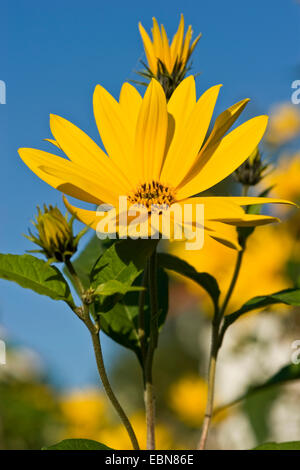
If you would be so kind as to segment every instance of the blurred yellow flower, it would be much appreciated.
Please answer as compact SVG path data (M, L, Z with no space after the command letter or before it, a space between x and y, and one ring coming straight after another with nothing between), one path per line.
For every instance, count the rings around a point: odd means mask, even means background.
M117 425L117 426L105 428L97 435L97 440L104 443L113 449L122 450L126 450L131 449L132 446L125 429L122 425ZM161 450L165 450L177 448L172 435L169 429L161 423L157 423L156 428L156 437L157 449ZM143 412L137 412L129 417L138 439L141 449L146 449L146 435L145 416Z
M171 385L169 392L169 403L171 408L178 416L181 421L190 426L195 427L200 427L204 417L207 397L207 383L200 377L196 375L187 375Z
M65 433L65 437L80 438L84 438L97 439L99 429L108 424L106 408L107 406L106 399L97 389L91 388L72 391L64 395L61 399L60 405L63 417L67 426Z
M269 186L273 186L271 193L273 195L280 195L283 197L289 197L293 201L300 204L300 153L299 151L293 154L283 154L279 160L275 170L265 179L265 184ZM291 255L291 260L295 263L299 263L300 259L300 215L299 211L293 211L289 216L282 228L293 240L293 249ZM281 206L277 212L286 213L286 211Z
M200 38L201 34L200 33L190 45L193 33L191 25L188 27L185 37L184 34L184 17L182 14L178 28L178 29L170 45L164 26L161 24L161 31L156 19L153 17L152 41L143 27L141 23L139 23L139 29L143 42L149 68L153 75L156 76L160 68L166 69L166 71L170 74L174 73L175 68L178 74L185 69L188 61Z
M268 130L265 137L265 141L271 145L275 145L276 146L281 145L291 140L300 134L300 113L296 106L289 103L285 103L274 106L271 112L270 119L269 123Z
M300 202L300 152L297 152L293 154L283 154L279 160L277 164L275 169L266 177L264 181L264 185L270 186L274 186L271 192L274 195L289 199L295 202Z
M97 389L91 388L80 390L74 390L62 397L60 406L65 424L61 439L70 438L87 438L102 442L106 445L115 449L122 450L132 449L132 445L129 439L127 432L122 424L117 424L110 418L108 404L106 398ZM168 449L177 448L171 432L165 425L157 422L156 433L157 449ZM145 413L142 411L132 414L129 418L135 431L141 447L146 449L146 434Z
M279 227L275 227L268 226L255 231L247 241L247 248L245 252L240 274L229 305L228 312L239 307L245 302L254 296L272 293L285 288L289 287L289 281L285 271L285 267L290 257L293 245L293 240L289 233ZM205 271L213 275L217 280L220 286L222 293L226 292L232 277L235 262L237 254L232 250L216 243L206 236L203 249L195 252L186 250L177 243L171 246L171 252L176 255L184 259L201 272ZM191 281L183 281L188 283L189 288L194 293L198 293L202 301L206 302L207 297L203 290ZM233 229L228 226L228 230Z

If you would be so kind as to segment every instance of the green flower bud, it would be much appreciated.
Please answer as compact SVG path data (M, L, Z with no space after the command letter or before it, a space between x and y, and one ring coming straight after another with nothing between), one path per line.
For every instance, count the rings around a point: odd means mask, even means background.
M44 204L43 212L39 207L37 207L38 213L36 217L36 221L32 222L38 233L33 234L29 228L29 236L25 235L25 237L40 247L40 250L31 250L28 252L43 253L50 262L63 262L68 259L70 259L77 250L78 244L80 239L86 232L88 228L83 229L77 236L74 236L73 231L73 225L74 217L72 217L68 220L67 214L64 216L57 207L50 206L48 207Z
M237 181L244 185L249 186L253 186L260 182L265 175L264 174L265 170L267 169L268 165L263 163L261 157L258 147L257 147L243 164L236 170L234 174Z

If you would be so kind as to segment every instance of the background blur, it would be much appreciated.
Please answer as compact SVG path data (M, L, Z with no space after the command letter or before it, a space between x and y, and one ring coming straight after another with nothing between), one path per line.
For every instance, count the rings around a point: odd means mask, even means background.
M0 152L2 165L1 202L2 225L0 232L1 253L21 253L33 247L21 234L26 232L38 204L51 203L63 208L61 194L37 178L21 161L17 153L19 147L50 148L42 139L49 137L49 113L58 114L72 121L98 141L92 110L92 92L99 82L117 98L123 81L137 79L136 70L140 69L139 59L145 59L137 25L140 20L149 32L153 15L163 24L171 38L177 27L180 13L184 13L186 24L192 24L195 35L201 31L203 35L193 55L193 72L202 72L197 79L197 95L213 84L224 83L215 114L244 97L252 98L243 119L262 113L271 114L269 130L264 143L264 154L279 163L260 189L276 184L271 194L298 201L300 193L300 105L291 105L291 82L300 78L299 41L300 4L293 0L243 3L236 0L206 2L202 1L170 2L119 2L54 0L49 4L31 0L21 1L12 0L1 2L1 59L0 80L4 80L7 88L6 105L0 105ZM22 289L12 283L0 281L0 337L10 346L6 366L0 365L0 448L37 448L65 437L90 437L120 448L128 445L122 430L99 388L89 338L79 321L61 304ZM205 377L209 332L209 303L200 290L177 279L172 281L170 319L164 330L164 343L157 359L156 381L161 385L159 443L162 448L186 448L198 435L204 403ZM250 384L264 380L290 361L292 341L300 338L299 312L279 309L249 316L237 323L225 342L218 370L217 401L227 403L244 391ZM219 415L211 437L211 448L248 448L266 440L295 440L300 438L300 414L296 412L300 393L295 385L247 401L238 409ZM236 307L254 295L270 293L298 283L299 274L299 216L294 216L281 226L257 229L254 234L232 305ZM141 389L135 357L103 337L105 358L118 393L131 411L134 426L143 432ZM207 257L204 250L196 257L187 260L198 268L214 274L223 289L228 285L235 253L214 244ZM171 251L183 256L180 246L172 246ZM286 210L280 214L284 220L290 214ZM226 191L234 183L229 179Z

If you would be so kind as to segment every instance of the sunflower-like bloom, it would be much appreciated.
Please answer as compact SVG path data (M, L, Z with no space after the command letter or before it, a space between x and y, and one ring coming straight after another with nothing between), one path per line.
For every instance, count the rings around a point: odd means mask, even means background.
M40 150L27 148L18 149L22 160L42 179L65 194L86 202L99 205L105 203L119 208L119 195L126 196L129 205L140 204L147 208L150 220L153 206L163 206L167 209L159 213L159 231L162 222L175 203L184 209L185 203L194 208L198 204L204 205L204 225L207 235L220 242L235 248L240 248L235 236L227 236L222 227L226 224L244 226L265 224L279 220L272 216L246 214L243 209L244 205L284 201L276 199L251 197L217 197L193 196L209 189L234 172L253 151L263 136L267 123L267 116L254 117L228 133L227 132L247 104L248 99L236 103L218 117L209 136L205 140L221 85L211 87L196 102L195 79L192 75L183 81L175 91L168 103L162 87L157 80L153 79L147 89L143 98L134 87L127 83L122 86L119 103L99 84L94 91L94 114L101 138L107 154L80 129L62 117L51 115L50 126L57 146L67 155L67 159ZM100 212L74 207L65 199L68 210L85 224L97 230ZM196 224L195 211L191 210L190 220L185 219L185 224ZM116 228L121 231L121 213Z
M193 31L190 24L184 37L184 17L182 14L178 29L170 45L164 26L159 27L157 20L153 17L152 41L143 26L139 22L139 29L143 42L148 64L146 73L140 73L145 77L151 78L156 77L163 86L168 99L174 90L183 79L189 69L188 64L190 58L202 34L198 35L195 40L191 43Z

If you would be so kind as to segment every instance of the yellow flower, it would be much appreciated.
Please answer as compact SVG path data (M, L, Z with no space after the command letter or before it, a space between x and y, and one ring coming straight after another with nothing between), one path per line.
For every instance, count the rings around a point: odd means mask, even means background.
M127 432L122 425L117 425L117 426L105 428L98 434L97 439L113 449L122 450L127 450L132 448ZM164 450L173 449L177 447L170 431L163 423L156 423L156 437L157 449ZM144 413L138 412L129 417L131 423L136 433L141 449L146 449L146 430Z
M186 69L188 61L198 42L201 36L200 33L197 37L191 44L192 35L193 33L191 25L189 26L185 36L184 35L184 17L182 14L181 17L178 29L170 45L164 26L162 24L160 30L157 20L153 17L152 41L147 33L141 23L139 23L139 29L143 42L149 69L154 76L157 76L160 68L162 72L165 69L170 74L174 73L175 68L178 73Z
M62 397L60 404L63 417L67 424L67 428L63 437L84 438L96 439L101 428L107 425L106 400L96 389L90 388L91 389L74 390Z
M247 248L245 252L239 276L228 307L227 313L231 312L253 297L259 295L269 294L289 287L289 280L285 270L286 265L291 255L293 247L293 239L287 231L282 228L268 226L255 231L247 241ZM199 271L206 271L213 275L217 280L224 296L229 286L231 280L236 259L236 253L221 245L215 243L207 238L204 244L204 248L196 252L184 250L182 244L177 243L171 246L171 252L187 261ZM190 290L198 295L202 302L207 302L207 297L201 288L197 287L194 283L184 280ZM231 230L235 228L227 226L227 230Z
M196 223L194 207L199 204L204 204L204 227L208 236L231 247L240 248L235 235L227 237L223 226L227 224L240 226L259 225L279 220L270 216L245 214L242 205L284 201L267 198L245 197L191 197L214 186L229 175L246 160L261 140L267 126L267 116L254 117L227 133L247 103L247 99L233 105L217 118L209 137L205 140L221 85L211 87L196 101L194 76L190 76L181 82L167 104L163 89L157 80L153 79L142 98L134 87L126 83L122 88L119 103L99 84L94 92L94 112L99 132L107 154L80 129L68 121L58 116L51 115L50 126L57 146L65 152L69 160L40 150L27 148L19 149L19 153L24 162L43 180L64 193L92 204L106 203L118 208L119 196L125 196L128 205L142 205L146 210L146 227L135 217L127 215L132 224L142 225L141 235L151 236L154 229L169 238L168 229L165 235L162 222L171 216L181 230ZM74 207L65 199L68 210L84 223L96 230L100 219L97 212ZM176 204L182 210L187 203L193 210L180 225L172 208ZM160 207L154 228L152 224L151 210ZM118 213L117 230L122 232L122 213Z
M276 167L265 180L264 184L268 186L272 186L272 194L281 197L288 198L293 201L298 202L300 201L300 152L295 152L297 153L291 155L287 154L282 155Z
M270 122L268 131L266 135L266 142L272 145L278 146L283 144L291 140L300 134L300 113L296 106L289 103L284 103L275 106L271 112Z
M207 398L207 384L201 377L194 375L190 375L182 378L173 384L171 386L169 392L169 404L173 411L177 414L181 421L190 426L197 427L201 425L204 417Z
M169 402L170 406L182 422L191 427L195 427L199 428L202 424L205 412L207 399L207 382L202 378L195 374L190 374L181 378L176 382L172 384L169 390ZM227 411L224 411L218 414L212 419L217 422L223 419L227 416Z
M265 180L265 184L268 186L272 186L270 193L276 197L287 197L291 200L299 204L300 202L300 187L299 183L300 179L300 153L299 151L293 154L283 154L280 159L276 167ZM300 242L299 235L300 219L299 212L295 211L294 213L288 213L289 218L284 225L285 232L293 239L293 249L291 255L291 259L294 263L299 264L300 256ZM281 209L282 215L287 215L285 210Z

